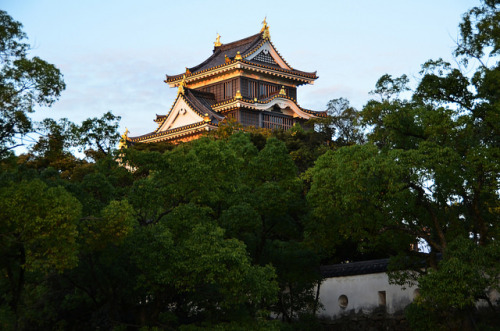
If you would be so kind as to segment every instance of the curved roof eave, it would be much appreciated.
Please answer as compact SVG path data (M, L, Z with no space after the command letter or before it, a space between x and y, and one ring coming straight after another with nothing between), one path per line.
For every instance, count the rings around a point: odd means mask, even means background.
M165 83L174 83L184 77L189 81L189 78L201 73L206 72L229 65L239 61L254 65L291 73L301 76L307 76L308 78L317 79L316 72L307 72L298 70L291 67L281 55L269 39L264 39L261 32L249 37L216 47L215 47L212 55L204 61L198 65L190 68L186 68L186 72L175 75L166 75ZM290 69L270 67L246 60L244 59L256 51L266 42L268 42L282 60ZM241 55L241 59L234 59L238 51Z

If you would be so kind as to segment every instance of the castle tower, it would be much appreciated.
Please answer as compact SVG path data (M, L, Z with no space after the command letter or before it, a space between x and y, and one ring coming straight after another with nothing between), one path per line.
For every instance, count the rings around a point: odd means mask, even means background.
M164 141L177 142L197 139L203 132L214 130L224 119L231 118L245 126L250 126L273 129L289 129L296 123L302 123L311 118L327 116L325 112L317 112L301 108L297 102L297 87L304 84L313 84L317 77L316 72L306 72L294 69L283 58L272 43L267 23L264 19L262 30L258 34L226 44L221 43L218 33L214 45L213 54L199 65L189 68L183 73L166 77L165 81L169 86L178 88L177 96L168 115L158 115L155 120L158 124L156 131L137 137L128 137L129 141L142 143Z

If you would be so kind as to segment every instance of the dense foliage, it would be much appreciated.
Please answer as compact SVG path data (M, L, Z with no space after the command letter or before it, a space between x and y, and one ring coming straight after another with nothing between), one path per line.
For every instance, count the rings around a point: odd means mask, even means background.
M321 328L314 316L319 309L317 286L321 284L319 265L391 256L391 280L403 286L418 286L420 295L406 312L413 329L457 329L486 326L489 320L480 320L475 304L482 299L496 316L499 307L487 295L500 286L500 161L500 17L498 0L485 0L483 6L466 13L460 26L461 36L456 50L457 66L438 59L426 62L413 90L407 77L382 76L372 93L377 96L358 111L342 98L328 102L328 117L313 120L309 132L298 125L287 131L245 130L231 122L201 139L186 144L135 144L117 152L119 118L111 113L76 124L66 119L33 123L28 115L36 104L52 104L65 86L56 67L37 58L30 59L20 24L0 11L0 56L2 61L0 95L0 330L177 329L264 330ZM11 152L23 136L35 130L41 135L25 154L15 156ZM74 156L75 148L85 153L85 160Z
M474 324L473 314L480 299L488 303L493 311L497 309L488 299L488 294L500 286L500 253L498 242L500 232L500 125L500 20L499 1L491 0L465 14L460 27L460 38L457 42L455 66L440 59L427 61L423 66L414 89L409 88L409 79L404 75L397 78L387 75L381 77L372 93L379 97L368 102L359 115L359 124L367 128L367 143L329 151L319 158L312 170L312 185L307 198L313 207L314 221L309 225L311 240L330 252L338 246L332 239L335 233L358 241L362 249L389 245L398 252L392 260L392 280L395 284L420 286L420 297L409 311L409 321L423 321L422 316L434 316L427 324L413 324L417 329L461 329ZM413 241L419 243L423 251L401 249Z

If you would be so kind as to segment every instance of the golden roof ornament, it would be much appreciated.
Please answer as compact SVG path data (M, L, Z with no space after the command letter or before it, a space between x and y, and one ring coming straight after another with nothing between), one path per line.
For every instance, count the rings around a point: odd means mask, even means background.
M234 98L238 100L242 99L243 98L241 93L240 90L237 90Z
M187 75L191 74L191 73L188 67L186 67L186 71L185 74Z
M262 23L263 25L263 27L262 27L260 32L262 33L262 31L263 33L268 26L267 25L266 18L268 17L266 16L263 21Z
M265 16L263 23L262 21L263 26L260 32L262 33L262 38L266 40L270 40L269 26L268 25Z
M119 142L118 149L127 148L127 141L129 140L128 135L129 131L127 127L125 131L121 136L121 138Z
M284 86L282 86L280 92L279 90L279 95L281 95L286 96L287 94Z
M230 63L231 61L229 57L228 58L227 54L225 54L225 63Z
M184 96L185 92L186 83L185 81L186 75L184 74L182 79L180 83L179 82L178 90L178 94L183 94Z
M216 40L214 43L214 47L218 47L222 45L220 41L221 36L217 33Z
M211 120L208 114L209 113L205 113L204 118L203 117L204 122L210 122Z
M235 60L242 60L243 59L240 53L240 51L238 51L234 59Z

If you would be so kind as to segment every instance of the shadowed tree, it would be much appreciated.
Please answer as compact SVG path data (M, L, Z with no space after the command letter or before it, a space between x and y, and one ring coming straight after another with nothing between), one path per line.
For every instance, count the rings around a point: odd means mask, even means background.
M468 66L469 73L440 59L426 62L422 67L421 76L414 91L409 91L406 76L395 78L385 74L377 83L373 94L379 95L380 100L370 100L361 112L360 123L369 128L368 145L345 147L320 157L312 171L313 183L308 196L313 206L319 230L338 229L340 234L377 243L388 236L406 241L408 246L412 241L421 240L429 250L429 254L400 249L398 259L392 261L394 270L412 270L416 272L395 272L391 274L393 281L403 285L422 283L425 289L418 304L429 311L438 312L438 323L457 322L460 326L474 309L476 300L485 297L491 287L499 287L495 280L498 269L497 241L500 227L499 200L500 157L499 111L500 101L498 88L500 24L499 1L484 1L481 7L474 8L466 14L460 27L461 35L455 55L460 63ZM316 231L317 239L328 244L328 235ZM483 259L468 259L463 249L473 255L483 253ZM422 269L421 263L426 258L430 270ZM441 289L450 289L446 295ZM408 94L410 99L402 98Z
M22 138L34 130L29 114L34 112L36 106L51 106L58 98L65 87L60 71L53 65L37 57L29 58L28 54L30 47L25 41L26 36L22 29L21 23L15 21L4 11L0 11L0 134L0 158L5 156L11 149L23 145Z
M0 240L1 270L0 287L4 290L0 305L2 312L0 321L5 327L24 328L23 320L33 307L26 307L26 299L34 293L28 294L24 292L43 280L45 275L55 271L61 272L66 269L75 267L78 261L77 256L77 234L76 221L80 216L81 206L77 200L61 187L49 187L40 180L2 183L3 188L0 192ZM3 318L11 314L13 316L11 320Z

